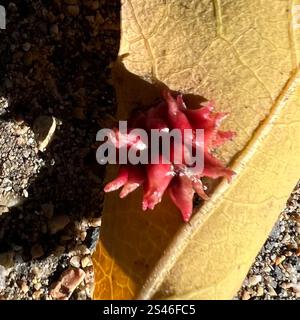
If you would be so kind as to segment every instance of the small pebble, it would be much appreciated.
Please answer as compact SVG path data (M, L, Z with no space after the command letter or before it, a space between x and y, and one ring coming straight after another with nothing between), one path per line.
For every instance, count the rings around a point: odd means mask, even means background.
M279 256L281 257L276 257L275 260L275 265L279 265L287 258L284 256Z
M79 268L81 264L81 260L79 256L73 256L70 260L71 267L72 266L78 268Z
M28 198L29 195L27 190L25 188L23 191L23 196L26 198Z
M50 234L55 234L60 231L64 229L70 222L70 218L66 215L58 215L54 217L53 218L53 219L49 221L49 226Z
M75 17L79 15L80 11L80 9L78 5L70 5L67 7L67 11L71 16Z
M39 282L35 284L34 287L36 290L40 290L42 286L40 282Z
M94 218L90 220L89 220L88 224L90 225L88 226L94 227L94 228L102 226L101 225L102 219L101 217L99 218Z
M53 299L60 300L66 300L70 297L73 292L80 284L83 280L85 276L85 272L81 269L75 268L77 269L70 268L62 273L62 274L59 281L54 284L52 290L51 288L50 295L51 295Z
M300 293L300 282L298 284L294 284L293 283L292 288L295 293Z
M256 294L256 296L260 297L263 296L264 292L264 288L262 286L258 286Z
M29 287L25 281L22 281L22 282L20 286L23 293L25 294L29 291Z
M277 296L277 294L273 287L272 286L268 286L268 292L270 296Z
M91 266L92 264L91 258L90 256L86 256L81 259L81 264L82 268L86 268L87 266Z
M80 233L80 240L83 241L86 239L87 233L88 232L84 231Z
M53 24L52 26L51 24L50 31L50 32L53 36L57 36L59 33L59 28L57 24Z
M264 267L263 271L266 273L268 273L272 271L271 267L269 266L265 266L267 267Z
M260 281L261 283L262 278L261 275L254 275L252 276L248 279L249 283L250 286L254 286L258 284Z
M32 297L34 300L39 300L42 292L39 290L35 290L37 291L33 292Z
M249 293L250 292L244 291L243 295L242 296L242 300L249 300L251 297Z
M25 43L24 43L22 47L23 47L23 50L27 52L28 51L30 50L31 46L31 44L27 42Z
M10 269L14 264L14 259L15 253L13 251L10 251L0 254L0 265L6 269Z

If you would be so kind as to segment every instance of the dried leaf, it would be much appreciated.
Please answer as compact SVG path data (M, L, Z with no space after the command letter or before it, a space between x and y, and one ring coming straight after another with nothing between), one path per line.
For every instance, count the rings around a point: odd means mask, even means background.
M221 112L231 112L223 129L237 131L236 139L220 149L219 157L230 165L237 174L229 185L223 180L215 189L210 199L201 206L193 216L189 224L183 224L175 207L168 201L164 201L152 213L142 213L140 208L141 194L135 191L122 201L115 192L106 196L100 242L93 257L96 279L94 299L166 298L177 299L231 299L239 288L251 264L266 238L297 181L300 164L300 91L299 58L300 32L293 27L292 5L300 5L300 1L220 0L169 0L126 0L122 7L122 37L120 55L126 54L122 64L118 63L113 71L118 100L118 116L122 119L127 118L132 108L138 105L149 105L157 95L156 87L148 82L163 83L175 90L190 94L191 104L201 96L215 101ZM108 168L108 178L115 177L117 168Z

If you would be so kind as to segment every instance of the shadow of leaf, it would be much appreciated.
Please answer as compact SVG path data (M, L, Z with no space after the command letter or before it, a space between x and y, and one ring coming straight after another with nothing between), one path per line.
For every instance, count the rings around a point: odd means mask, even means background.
M110 63L116 59L119 47L120 35L120 0L105 0L96 6L90 1L80 4L78 16L71 15L67 5L60 1L37 0L29 1L17 0L12 3L5 1L7 12L7 29L0 31L0 96L8 99L9 105L4 115L0 117L0 122L11 122L22 121L31 128L38 116L54 116L60 123L56 130L55 137L44 153L40 153L36 156L45 163L38 175L32 176L28 192L28 198L23 205L12 209L7 213L0 216L0 252L21 248L22 258L26 261L32 260L31 249L34 244L42 245L45 257L49 256L58 246L62 246L66 252L83 243L89 247L95 241L94 228L88 229L86 237L80 240L80 221L101 215L103 195L101 189L104 168L98 165L95 158L95 139L102 120L114 112L115 106L114 90L109 83L111 76ZM49 224L55 216L66 215L69 219L68 227L54 234L49 231ZM53 217L46 215L42 207L53 204ZM31 165L25 158L24 167ZM16 149L16 156L23 157ZM4 149L0 145L0 153Z

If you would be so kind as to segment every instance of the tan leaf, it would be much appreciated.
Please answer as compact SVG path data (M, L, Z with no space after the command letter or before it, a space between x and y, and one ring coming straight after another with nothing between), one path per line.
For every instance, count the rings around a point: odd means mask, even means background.
M211 199L198 208L188 224L183 223L177 210L166 198L153 212L141 213L141 194L137 191L124 200L119 200L117 193L108 194L105 200L100 242L94 257L96 282L94 299L152 298L191 299L231 299L239 288L249 268L271 229L299 177L300 159L300 88L299 83L300 31L293 27L297 21L292 12L292 6L300 5L300 1L278 0L200 0L128 0L123 2L121 26L122 32L120 55L127 54L123 61L124 65L118 63L113 71L118 101L118 116L125 120L132 108L138 105L148 105L157 95L156 87L149 83L154 80L168 85L171 89L189 93L191 98L203 96L216 102L218 110L229 111L231 116L224 122L224 129L235 130L238 135L234 142L225 144L218 155L238 173L231 184L223 180L214 191ZM115 168L109 168L108 178L116 175Z

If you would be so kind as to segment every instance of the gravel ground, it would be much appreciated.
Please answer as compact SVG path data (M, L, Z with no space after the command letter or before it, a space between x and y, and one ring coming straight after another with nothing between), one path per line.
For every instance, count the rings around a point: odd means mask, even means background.
M245 300L254 299L267 299L265 300L284 299L291 300L300 299L300 182L292 194L285 209L282 213L278 221L252 267L239 293L238 298Z
M0 2L7 8L7 30L0 30L0 269L0 299L90 299L93 282L93 273L90 256L99 235L103 195L101 189L103 170L95 161L95 133L109 121L109 115L113 114L115 105L113 90L111 85L109 64L117 57L119 41L119 0L15 0ZM299 295L300 266L299 262L300 202L300 189L299 185L248 275L236 299L298 299Z
M99 234L103 196L101 189L103 170L95 161L95 135L110 113L114 112L115 101L111 85L109 64L116 59L119 43L119 1L107 0L52 0L17 0L0 2L7 9L7 29L0 31L0 228L0 299L90 299L93 276L90 256Z
M12 207L21 203L23 199L28 197L28 193L27 189L30 185L31 179L38 174L43 162L38 156L38 149L34 134L33 132L28 126L11 121L0 121L0 144L1 148L0 159L0 204L3 214L7 207Z

